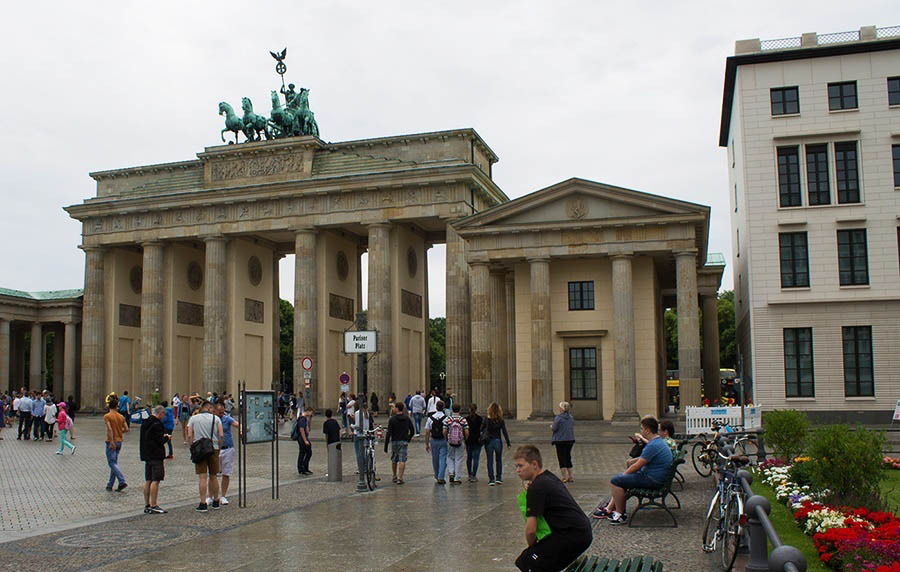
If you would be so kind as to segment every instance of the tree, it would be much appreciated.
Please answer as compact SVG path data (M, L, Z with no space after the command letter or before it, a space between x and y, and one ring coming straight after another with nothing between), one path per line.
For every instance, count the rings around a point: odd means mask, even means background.
M717 308L719 329L720 349L720 368L736 368L737 360L734 302L734 290L729 290L719 293L717 301Z
M678 369L678 339L677 314L675 310L671 309L666 309L664 316L664 325L666 349L666 368L671 370Z
M293 386L293 343L294 321L294 309L291 303L282 299L280 301L280 363L279 380L288 390Z
M440 373L445 372L446 364L446 318L442 317L438 317L429 320L429 346L430 358L429 387L433 387L437 386L443 388L443 384L440 378Z

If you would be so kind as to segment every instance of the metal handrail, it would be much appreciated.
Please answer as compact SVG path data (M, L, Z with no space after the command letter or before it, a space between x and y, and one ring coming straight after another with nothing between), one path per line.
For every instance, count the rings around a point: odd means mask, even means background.
M745 571L750 572L805 572L807 567L806 559L802 552L795 547L783 543L768 516L771 509L769 501L763 496L754 494L751 486L753 479L752 473L742 469L736 474L746 497L744 509L747 520L746 534L749 556ZM719 441L724 452L729 455L734 454L728 436L722 436ZM769 554L767 543L771 543L774 549ZM760 443L758 447L763 448L764 444ZM763 450L762 457L766 456Z

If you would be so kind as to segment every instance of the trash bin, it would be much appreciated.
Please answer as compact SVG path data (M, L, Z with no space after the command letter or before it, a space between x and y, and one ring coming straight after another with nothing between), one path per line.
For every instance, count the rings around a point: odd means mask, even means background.
M342 457L341 442L336 442L328 445L327 472L328 472L327 481L332 482L342 482Z

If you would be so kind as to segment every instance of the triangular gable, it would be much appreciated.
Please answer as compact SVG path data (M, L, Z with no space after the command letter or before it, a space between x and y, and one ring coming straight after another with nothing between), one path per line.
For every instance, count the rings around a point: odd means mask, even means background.
M707 215L710 209L705 206L582 179L573 178L497 206L457 222L454 226L459 229L493 226L562 222L591 221L674 215Z

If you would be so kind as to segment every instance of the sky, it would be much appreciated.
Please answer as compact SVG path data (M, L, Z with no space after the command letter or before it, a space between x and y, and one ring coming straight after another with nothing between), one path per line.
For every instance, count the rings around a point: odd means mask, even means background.
M4 8L5 29L0 39L0 97L4 117L0 138L0 286L28 291L82 288L84 267L79 225L61 209L95 195L91 171L193 159L205 147L220 144L219 100L238 106L245 95L266 111L269 91L281 86L269 52L288 47L286 80L307 88L323 140L332 142L468 127L474 128L500 157L493 171L495 183L512 199L574 176L712 206L709 251L724 253L728 262L722 289L732 288L726 152L717 146L725 61L739 38L771 39L900 24L900 5L895 0L858 2L848 11L846 2L820 1L694 2L509 1L401 2L325 1L219 2L17 2ZM444 248L441 244L429 251L430 316L444 316ZM293 255L281 261L281 298L293 300Z

